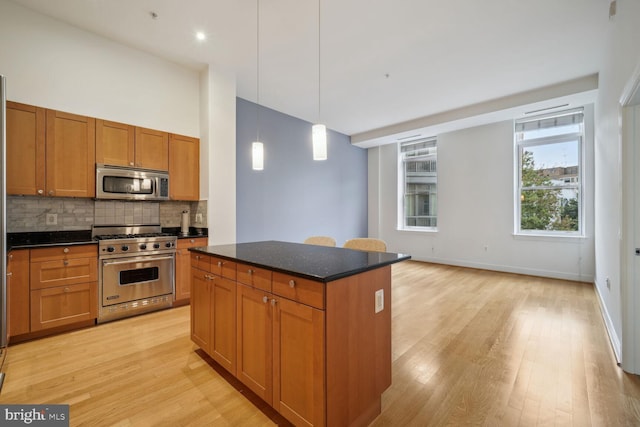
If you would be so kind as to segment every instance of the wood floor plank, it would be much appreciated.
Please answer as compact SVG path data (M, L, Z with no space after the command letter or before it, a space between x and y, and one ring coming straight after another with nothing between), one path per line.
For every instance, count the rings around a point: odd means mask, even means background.
M456 425L513 426L551 425L563 426L640 425L640 378L624 373L615 363L592 284L475 270L411 261L393 265L392 308L392 385L382 396L382 413L371 426L435 426ZM271 426L285 423L258 402L246 398L246 392L213 366L189 339L189 306L184 306L10 346L6 362L6 377L0 403L70 403L71 426Z

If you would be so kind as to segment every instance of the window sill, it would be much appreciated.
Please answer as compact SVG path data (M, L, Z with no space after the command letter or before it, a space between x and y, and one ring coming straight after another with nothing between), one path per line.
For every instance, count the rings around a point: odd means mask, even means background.
M409 232L428 233L437 233L438 229L435 227L413 227L411 228L397 228L397 231L404 232Z
M582 235L569 235L555 234L517 233L513 233L513 237L515 240L544 241L553 242L551 241L576 242L582 242L586 240L588 236Z

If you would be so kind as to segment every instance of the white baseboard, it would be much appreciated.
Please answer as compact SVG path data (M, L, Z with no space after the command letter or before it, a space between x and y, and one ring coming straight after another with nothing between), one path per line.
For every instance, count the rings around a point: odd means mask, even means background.
M619 338L613 325L612 319L608 312L607 308L600 292L600 288L594 279L594 286L602 316L604 321L605 327L607 331L609 338L617 363L620 365L622 361L621 355L622 350L620 338Z
M449 265L479 269L511 273L567 280L594 283L594 276L591 274L580 274L557 271L553 271L521 267L475 262L464 260L449 259L432 257L423 258L419 257L412 257L413 260Z

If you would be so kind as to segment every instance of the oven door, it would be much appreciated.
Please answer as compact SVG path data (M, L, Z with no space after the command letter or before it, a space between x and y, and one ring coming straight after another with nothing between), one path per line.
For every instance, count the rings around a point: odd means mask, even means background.
M170 255L144 256L110 259L102 260L102 306L106 306L163 295L174 294L174 277L175 253Z

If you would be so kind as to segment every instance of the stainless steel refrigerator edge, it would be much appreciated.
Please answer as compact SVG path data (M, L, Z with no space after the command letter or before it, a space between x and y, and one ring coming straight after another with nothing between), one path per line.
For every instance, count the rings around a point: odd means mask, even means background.
M5 77L0 74L0 282L0 383L0 393L3 385L5 375L3 369L6 356L8 340L7 335L7 287L6 264L7 259L6 234L6 90Z

